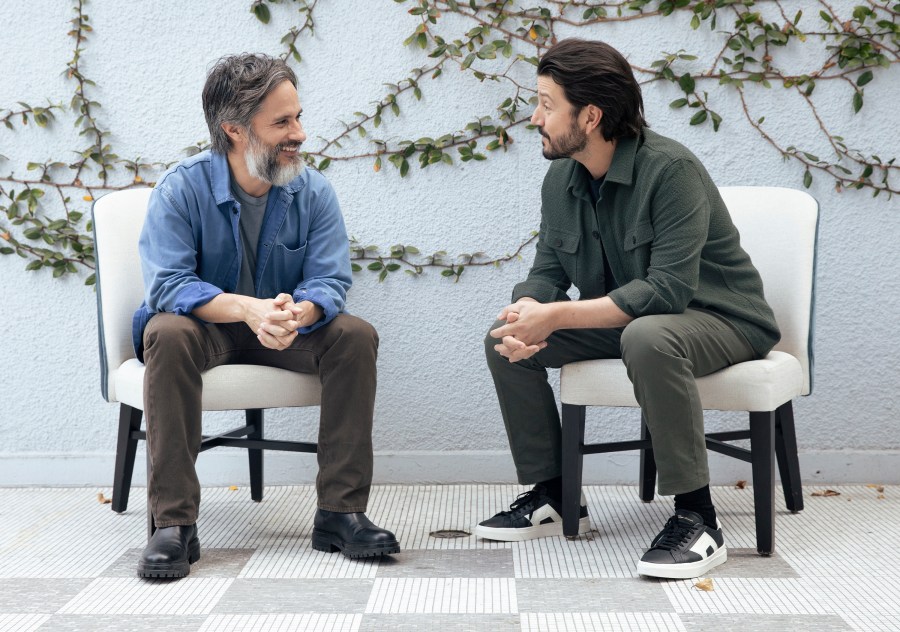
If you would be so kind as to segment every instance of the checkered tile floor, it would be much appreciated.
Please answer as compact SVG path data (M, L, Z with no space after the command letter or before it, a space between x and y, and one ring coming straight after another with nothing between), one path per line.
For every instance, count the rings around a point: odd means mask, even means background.
M729 549L729 562L712 573L713 591L698 591L694 581L657 581L635 576L635 560L669 515L669 499L643 504L632 487L586 487L593 532L572 542L558 537L522 543L492 543L473 538L441 539L429 534L440 529L471 529L476 522L504 507L524 488L507 485L383 486L374 488L369 514L376 522L397 532L404 552L382 561L350 561L337 554L314 552L309 545L315 495L312 486L268 487L263 503L252 503L247 489L205 489L200 530L203 554L188 578L177 581L143 581L133 575L146 535L143 489L133 489L130 511L118 516L98 500L95 488L0 489L0 631L62 630L149 630L223 632L473 630L538 632L572 630L721 632L726 630L765 631L900 630L900 487L837 486L837 496L812 496L823 488L805 488L806 510L791 516L780 502L776 525L777 554L766 559L755 555L752 490L720 487L713 490Z

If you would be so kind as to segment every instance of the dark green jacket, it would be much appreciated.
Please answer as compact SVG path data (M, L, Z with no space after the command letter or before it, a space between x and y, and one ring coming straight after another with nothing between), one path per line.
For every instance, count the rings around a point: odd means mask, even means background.
M683 312L687 307L707 309L727 318L742 332L757 353L764 356L781 338L771 309L764 298L762 280L741 244L738 232L717 189L699 160L682 145L645 128L639 138L620 139L595 208L590 191L590 173L579 163L570 159L553 161L542 186L542 219L534 263L527 279L514 287L513 300L528 296L545 303L569 299L566 292L573 283L584 300L605 295L602 249L606 251L618 288L608 294L617 306L632 317Z

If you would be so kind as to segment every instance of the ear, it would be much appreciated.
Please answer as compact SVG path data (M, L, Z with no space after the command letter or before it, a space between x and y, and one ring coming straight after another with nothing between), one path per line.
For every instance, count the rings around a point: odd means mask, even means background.
M603 112L600 108L592 104L589 104L582 109L584 120L587 127L587 133L589 134L599 128L601 120L602 120Z
M240 144L246 141L246 133L243 127L235 124L226 122L221 125L223 130L234 144Z

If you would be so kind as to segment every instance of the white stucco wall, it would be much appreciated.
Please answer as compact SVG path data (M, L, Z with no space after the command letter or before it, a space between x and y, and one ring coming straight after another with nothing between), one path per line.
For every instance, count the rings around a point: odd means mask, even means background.
M417 280L398 274L380 285L371 273L357 273L349 298L350 311L373 322L382 337L375 434L378 481L514 480L503 427L482 352L482 335L527 269L534 250L528 248L524 261L493 269L468 269L457 285L430 271ZM899 202L864 191L837 193L828 178L818 175L810 191L821 203L816 326L816 391L795 404L801 461L807 480L883 482L900 481L897 389L900 385L900 281L896 272L900 216ZM110 484L118 408L100 398L94 293L77 278L54 280L46 273L25 273L23 259L0 256L0 394L0 484L73 483ZM248 12L249 1L171 3L95 0L87 7L94 27L82 61L85 74L99 83L92 96L103 105L98 114L119 156L168 162L182 157L181 149L208 136L199 97L206 69L219 55L252 50L281 54L280 38L296 20L291 4L274 7L272 24L262 25ZM509 153L481 162L419 169L416 161L405 180L389 164L377 175L367 160L335 164L325 173L337 191L350 233L368 244L412 243L424 251L485 252L493 256L514 250L539 223L539 187L546 168L536 134L517 127ZM404 49L400 43L417 25L406 4L367 0L322 0L316 12L316 34L298 40L305 61L297 65L310 148L340 129L340 124L384 95L384 82L395 82L429 61L418 49ZM720 131L688 126L686 112L669 110L668 103L681 95L674 86L656 83L644 87L647 116L654 129L684 142L701 158L718 184L801 186L802 169L786 162L744 122L736 94L709 85L713 105L726 119ZM0 107L69 101L74 86L61 75L71 55L69 2L47 0L4 12L4 35L0 40ZM434 136L460 129L477 115L491 115L508 88L480 84L469 75L450 69L438 80L423 79L421 104L403 96L403 118L387 116L379 137L391 138ZM867 85L864 110L853 116L848 86L821 81L817 94L822 119L851 146L883 157L900 155L897 130L900 76L895 69ZM708 64L722 43L707 27L691 32L686 14L577 31L578 35L606 39L643 67L665 51L687 50ZM24 175L26 162L71 158L70 150L83 145L66 111L50 129L0 129L0 172ZM777 139L825 156L829 150L802 101L777 90L751 92L751 105ZM245 478L244 454L221 449L200 458L206 482L239 482ZM596 438L630 438L638 431L635 410L592 414L589 433ZM299 415L273 411L268 430L284 438L314 437L317 418L307 410ZM597 480L633 480L636 470L632 456L588 458L587 478ZM312 458L272 454L268 481L309 480L314 471ZM785 63L797 71L821 63L813 45L788 51ZM750 470L715 459L716 478L723 482ZM708 424L722 427L740 418L712 415ZM209 416L209 427L220 427L237 416ZM830 4L845 15L854 3L842 0ZM449 18L440 28L457 37ZM802 2L812 17L816 3Z

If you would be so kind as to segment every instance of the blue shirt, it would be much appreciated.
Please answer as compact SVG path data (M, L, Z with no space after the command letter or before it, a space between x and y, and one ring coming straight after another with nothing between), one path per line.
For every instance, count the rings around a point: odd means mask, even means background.
M224 292L234 292L237 286L242 257L239 226L241 208L231 192L229 167L225 155L205 151L181 162L163 175L152 192L139 243L146 299L133 317L133 342L137 357L142 360L142 333L153 313L164 312L186 315ZM344 310L346 292L352 284L347 233L333 188L319 172L305 168L290 184L270 190L258 246L255 285L257 298L273 298L280 293L291 294L295 302L307 300L323 308L324 316L320 321L297 330L304 335L328 323Z

